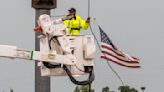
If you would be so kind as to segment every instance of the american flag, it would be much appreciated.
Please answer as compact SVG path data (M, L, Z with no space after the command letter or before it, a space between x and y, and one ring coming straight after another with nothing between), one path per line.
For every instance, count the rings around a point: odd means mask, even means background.
M130 68L140 68L139 61L139 59L135 57L129 55L121 51L115 46L107 35L101 28L99 25L99 27L101 37L101 51L102 53L101 58L106 59L108 61L110 61L119 65L122 66Z

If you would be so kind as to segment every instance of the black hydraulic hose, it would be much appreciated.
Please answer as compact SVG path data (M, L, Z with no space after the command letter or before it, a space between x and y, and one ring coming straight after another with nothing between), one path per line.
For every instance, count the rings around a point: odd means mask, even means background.
M61 68L61 64L59 64L55 65L48 62L43 62L43 65L47 68L51 69L56 68Z
M87 80L82 81L78 81L73 77L71 72L67 67L66 65L63 65L63 68L69 77L72 82L77 85L87 85L91 84L94 80L95 76L94 74L93 67L89 67L92 68L88 71L85 72L90 74L89 75L89 76ZM43 65L48 68L50 69L57 68L61 68L61 64L57 64L55 65L47 62L43 62ZM51 45L51 41L56 37L51 37L48 43L49 45L49 49L51 50L52 49Z
M61 68L61 64L52 64L48 62L43 62L43 64L45 67L50 69L55 68ZM48 42L50 51L52 49L51 45L51 41L56 37L51 37L49 41Z
M73 77L71 72L70 71L65 64L64 66L63 64L63 68L66 72L72 82L77 85L86 85L90 84L94 81L95 75L94 76L93 66L91 70L86 73L89 73L89 76L87 80L82 81L78 81Z
M51 45L51 41L55 38L56 39L54 35L53 38L52 36L48 42L49 47L50 51L52 49Z

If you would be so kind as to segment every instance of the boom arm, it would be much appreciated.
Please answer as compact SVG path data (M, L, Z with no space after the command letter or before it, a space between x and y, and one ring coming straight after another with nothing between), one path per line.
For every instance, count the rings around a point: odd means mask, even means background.
M27 60L42 61L52 63L57 63L69 65L75 65L77 61L77 60L74 55L68 54L70 55L61 55L57 54L54 52L50 53L46 53L38 51L30 51L18 49L16 46L2 45L0 45L0 57L14 58L26 59Z

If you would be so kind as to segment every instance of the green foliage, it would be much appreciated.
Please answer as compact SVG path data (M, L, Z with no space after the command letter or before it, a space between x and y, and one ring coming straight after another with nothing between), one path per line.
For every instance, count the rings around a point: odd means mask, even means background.
M117 89L121 91L119 92L137 92L139 91L134 88L129 87L131 86L121 86ZM73 91L76 92L89 92L89 86L87 85L83 86L76 86L75 90ZM107 85L106 87L102 88L102 92L113 92L115 91L110 91L110 89ZM91 92L95 92L94 89L91 89Z
M103 88L102 91L103 92L113 92L115 91L110 91L110 88L107 86Z
M110 92L110 91L109 87L104 87L102 90L102 92Z
M79 87L77 85L74 91L75 92L79 92Z
M89 86L87 85L83 86L76 86L75 90L73 91L76 92L89 92ZM91 89L91 92L95 92L94 89Z
M121 91L119 92L137 92L139 91L134 88L130 88L130 86L121 86L117 89Z
M134 88L132 88L131 87L130 92L137 92L139 91Z

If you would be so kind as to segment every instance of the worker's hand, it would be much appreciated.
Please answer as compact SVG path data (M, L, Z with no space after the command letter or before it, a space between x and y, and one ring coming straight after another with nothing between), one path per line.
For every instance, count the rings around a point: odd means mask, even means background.
M86 21L86 23L90 23L90 17L88 17Z

